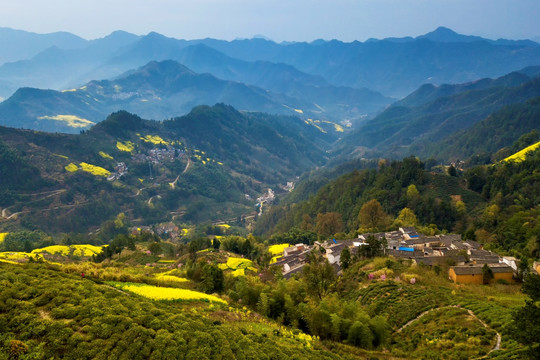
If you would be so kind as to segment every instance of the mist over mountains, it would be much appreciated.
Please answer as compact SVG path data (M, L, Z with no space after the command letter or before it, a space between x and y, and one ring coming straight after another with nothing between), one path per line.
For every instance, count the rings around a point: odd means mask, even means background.
M8 98L0 104L0 125L76 134L103 120L112 112L126 110L147 119L164 120L185 114L198 105L228 104L241 111L295 116L332 137L346 137L337 144L335 152L341 156L403 156L411 154L435 155L438 142L457 132L465 130L508 105L522 104L538 95L537 84L540 44L530 40L494 40L460 34L441 26L430 33L416 37L372 39L347 43L336 40L290 43L276 43L263 37L230 41L212 39L186 40L170 38L154 32L143 37L118 30L103 38L88 41L67 33L41 35L8 29L0 29L0 44L6 48L0 69L0 95Z
M524 67L537 64L540 57L540 45L532 41L492 40L461 35L445 28L439 28L432 32L416 38L387 39L345 43L337 40L327 41L320 40L309 43L277 43L261 38L227 41L213 39L189 40L172 39L156 33L140 36L118 31L100 39L86 41L79 38L54 35L54 41L44 42L40 48L32 45L46 36L5 29L1 31L0 43L9 57L2 58L4 63L0 68L0 96L6 97L22 86L55 89L59 90L80 86L89 81L111 78L131 69L140 67L151 61L176 60L197 72L211 72L222 79L240 81L252 85L263 86L262 79L253 77L246 67L253 67L252 62L265 61L274 64L286 64L304 73L317 76L334 86L364 87L381 92L384 96L403 97L424 83L459 83L485 77L496 77ZM200 48L185 50L189 47L202 44L212 49L211 55ZM16 35L21 38L15 47L12 40ZM39 53L28 52L25 48L40 49Z

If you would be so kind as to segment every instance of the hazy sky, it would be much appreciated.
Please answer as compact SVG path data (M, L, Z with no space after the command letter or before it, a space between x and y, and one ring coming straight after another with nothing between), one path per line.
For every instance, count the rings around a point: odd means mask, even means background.
M540 36L540 0L327 0L96 0L7 0L0 2L0 26L42 33L61 31L68 31L88 39L102 37L116 30L123 30L138 34L146 34L152 30L171 37L189 39L209 37L230 40L236 38L250 38L255 35L264 35L276 41L309 41L320 38L348 41L395 36L416 36L433 30L439 26L446 26L460 33L495 38L521 39Z

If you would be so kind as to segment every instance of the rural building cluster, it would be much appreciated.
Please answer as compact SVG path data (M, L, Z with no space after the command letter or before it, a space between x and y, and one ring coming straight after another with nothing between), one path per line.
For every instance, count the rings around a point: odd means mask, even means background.
M157 148L149 150L148 154L137 154L133 155L132 160L136 162L150 162L154 164L158 164L166 161L173 162L176 158L180 158L184 156L184 151L180 149L170 147L166 149L161 149Z
M441 265L450 266L449 273L449 278L455 282L464 283L484 283L484 264L491 270L493 281L502 280L512 282L518 270L518 261L512 257L502 257L495 253L483 249L480 243L470 240L462 240L460 235L453 234L430 236L419 235L414 227L402 227L397 231L362 234L356 239L350 240L334 240L322 242L317 242L312 246L301 244L285 248L282 255L272 266L281 267L283 277L288 278L302 271L307 262L308 254L315 249L321 249L325 257L338 273L341 271L340 257L343 250L348 248L352 255L358 254L362 246L370 246L368 241L371 236L383 244L385 254L399 259L409 259L414 263L429 266Z

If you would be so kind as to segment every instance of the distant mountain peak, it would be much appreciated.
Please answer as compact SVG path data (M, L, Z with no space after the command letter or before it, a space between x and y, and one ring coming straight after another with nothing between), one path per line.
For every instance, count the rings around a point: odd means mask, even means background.
M152 61L140 68L140 70L151 69L157 69L161 71L165 71L184 72L195 73L182 64L174 60L164 60L162 61Z
M459 35L458 33L449 28L442 26L440 26L432 32L430 33L433 34L452 35Z
M143 39L148 40L163 40L165 39L169 40L173 39L161 34L154 31L153 31L151 32L150 32L146 35L142 37Z
M424 35L419 36L415 39L426 39L437 42L465 42L484 41L488 40L481 37L465 35L460 34L446 27L441 26L434 30Z

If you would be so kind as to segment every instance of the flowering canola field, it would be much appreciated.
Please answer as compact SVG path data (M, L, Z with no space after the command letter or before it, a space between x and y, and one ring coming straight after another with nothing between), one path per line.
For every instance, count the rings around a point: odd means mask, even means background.
M43 248L33 250L31 254L37 254L46 252L52 255L59 254L63 256L67 256L71 253L76 256L89 256L96 255L102 252L102 246L86 245L73 245L69 246L63 245L54 245Z
M227 304L225 301L216 296L210 295L200 292L185 289L162 287L153 286L144 284L128 283L121 283L111 282L111 285L115 286L121 289L155 300L167 300L171 301L178 300L188 301L192 300L199 301L207 301L225 304Z
M80 165L83 171L88 172L94 175L98 176L102 176L106 177L110 175L109 171L101 167L83 162L81 162Z
M282 244L271 245L268 249L268 251L273 255L282 255L285 248L290 247L290 244L286 243Z
M179 277L172 275L168 275L159 274L155 276L157 277L156 278L160 280L167 281L183 283L190 281L188 279Z
M118 150L126 152L132 152L134 149L134 145L132 142L128 141L127 141L124 143L117 141L117 142L116 146Z
M535 150L540 147L540 142L538 142L534 144L510 156L504 159L503 161L511 161L520 162L525 160L526 158L527 153Z

